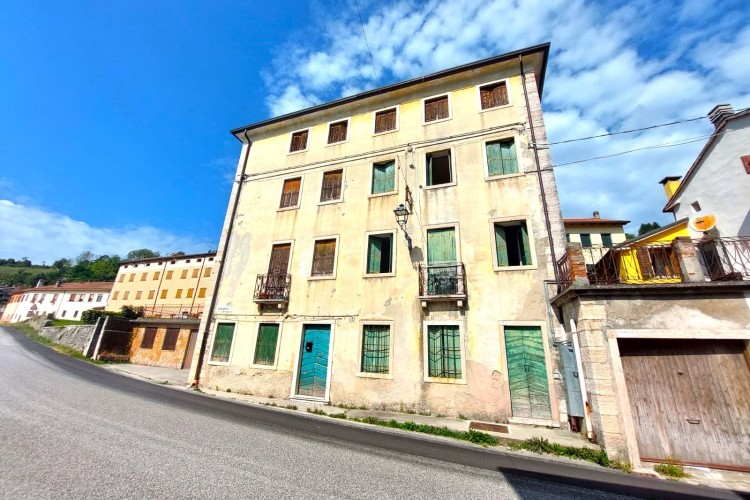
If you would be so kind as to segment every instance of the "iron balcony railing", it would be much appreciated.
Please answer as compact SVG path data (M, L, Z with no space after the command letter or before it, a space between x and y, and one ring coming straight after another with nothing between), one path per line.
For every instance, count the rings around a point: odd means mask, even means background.
M466 297L467 293L466 288L466 277L464 263L456 263L454 264L428 265L420 265L419 272L419 293L420 297L432 298L437 297Z
M204 306L202 304L155 305L149 306L144 306L144 312L143 317L148 318L192 319L199 319L202 315Z
M692 241L705 276L708 281L733 281L750 280L750 237L729 237L725 238L715 238Z
M569 258L566 252L557 262L559 280L560 280L558 291L568 288L572 283L570 272L570 263Z
M263 274L257 275L254 296L254 301L259 302L288 302L291 286L291 275L284 273L273 273L269 274Z

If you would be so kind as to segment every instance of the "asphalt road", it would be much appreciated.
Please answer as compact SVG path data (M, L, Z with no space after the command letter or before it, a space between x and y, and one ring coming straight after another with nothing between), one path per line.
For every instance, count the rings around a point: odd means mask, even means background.
M0 327L0 498L246 498L454 498L475 499L620 498L616 494L666 498L738 498L728 492L642 478L601 469L579 467L415 435L363 427L309 415L246 405L132 379L57 353L12 330Z

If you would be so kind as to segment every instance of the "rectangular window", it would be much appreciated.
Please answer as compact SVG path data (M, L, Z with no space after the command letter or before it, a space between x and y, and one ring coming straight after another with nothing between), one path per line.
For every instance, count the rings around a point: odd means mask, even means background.
M194 288L189 288L188 290L187 288L186 298L192 298L194 293Z
M118 299L119 291L115 291L112 296L113 300L117 300ZM71 295L71 299L69 300L74 301L75 299L75 295Z
M348 120L337 122L329 125L328 144L332 144L345 141L347 140Z
M129 280L127 281L132 282L133 282L135 278L135 273L131 273L129 276Z
M258 332L254 357L254 364L265 365L273 365L275 362L276 349L277 345L279 329L279 324L260 324Z
M142 291L137 291L136 294L135 299L137 300L141 299L142 295Z
M587 233L581 233L580 236L582 247L586 247L587 248L592 246L591 237L591 235Z
M395 191L395 160L390 160L390 161L379 163L375 163L373 166L373 170L371 192L373 194L387 193Z
M480 87L480 93L481 109L483 110L505 105L509 103L507 88L507 83L504 81L485 85Z
M150 290L148 294L148 299L153 299L155 295L156 291L154 290Z
M200 269L196 268L192 270L192 273L191 277L193 278L197 278L199 277Z
M204 269L204 277L208 278L209 276L210 278L211 274L212 268L208 268Z
M323 179L321 191L321 195L320 202L338 200L341 198L341 190L343 174L343 170L335 170L337 171L325 172L323 175Z
M94 298L94 294L90 294L88 298L88 302L93 302Z
M69 301L75 301L77 295L75 294L71 294L69 298ZM114 297L112 297L116 299L119 292L115 292ZM34 300L31 301L34 302Z
M361 372L366 373L389 374L390 350L390 326L386 325L363 325L361 365Z
M146 281L147 277L147 273L143 272L145 273L142 273L141 278L140 280L142 281Z
M79 311L74 311L73 316L74 318L78 317L78 315Z
M396 108L393 108L385 110L376 112L375 117L375 134L394 130L396 129L396 122L397 112Z
M601 234L602 244L603 246L609 248L613 246L611 234L607 233L603 233Z
M279 208L295 207L298 205L301 185L301 178L295 178L293 179L288 179L284 181L280 204Z
M182 270L181 275L181 279L186 279L188 275L188 270Z
M306 149L307 147L308 133L310 132L307 130L292 133L291 142L289 152L302 151Z
M140 348L145 349L152 349L155 340L156 334L157 329L155 328L149 327L145 329Z
M505 175L518 173L518 165L514 141L512 140L495 141L486 143L486 153L488 172L488 176Z
M427 163L426 174L427 177L426 182L427 186L430 186L453 183L451 163L451 150L446 150L426 154L426 159Z
M183 290L181 289L177 289L176 291L175 298L181 298Z
M162 346L162 350L170 351L174 351L179 337L179 328L167 328L165 334Z
M336 245L336 239L327 239L325 240L319 240L315 241L312 271L312 276L332 276L334 268Z
M462 375L461 366L461 359L460 336L459 326L455 325L428 325L428 375L431 377L436 377L460 379Z
M153 276L153 280L158 280L160 276L160 272L156 271L158 272L154 272Z
M119 278L118 282L122 282L124 281L125 275L123 274L121 274Z
M526 222L520 220L519 222L495 223L494 226L497 266L504 267L523 266L532 264L531 248L530 246Z
M367 263L367 274L376 274L391 273L393 270L392 258L393 240L393 234L384 234L382 235L370 235L368 238Z
M96 300L96 302L101 302L103 299L103 294L98 294Z
M199 289L198 298L204 298L206 293L206 288L201 288Z
M211 360L213 362L228 363L231 351L233 337L234 333L235 325L231 323L219 323L217 326L212 349Z
M428 99L424 101L424 121L429 122L449 118L449 113L448 96L444 95L436 98Z
M129 297L129 291L125 291L123 295L123 300L127 300ZM81 297L83 297L82 295Z
M168 280L172 279L173 273L173 271L169 270L171 271L167 271L166 275L166 279Z
M167 298L168 290L165 289L161 291L160 297L161 299L165 299Z

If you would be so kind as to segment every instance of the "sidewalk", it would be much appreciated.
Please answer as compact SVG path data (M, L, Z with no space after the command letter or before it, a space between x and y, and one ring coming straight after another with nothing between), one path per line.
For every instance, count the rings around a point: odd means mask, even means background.
M583 447L599 450L599 446L586 440L583 436L558 429L528 425L498 424L444 417L365 409L344 408L323 403L284 398L271 398L227 392L222 392L201 387L201 392L217 397L259 405L272 406L282 409L286 408L303 412L322 412L327 415L346 414L347 419L368 417L444 427L457 431L480 430L497 438L503 443L508 444L536 437L546 439L551 442L566 446ZM101 367L124 375L189 391L188 375L190 370L184 370L129 364L108 364ZM684 467L691 477L680 481L692 484L750 492L750 474L746 473L694 467ZM644 464L644 467L632 471L637 474L659 477L652 468L653 464ZM544 459L565 461L569 459L544 454ZM600 467L583 461L573 460L576 465L583 466ZM487 429L488 426L503 430L499 432ZM540 456L524 451L518 451L522 454Z

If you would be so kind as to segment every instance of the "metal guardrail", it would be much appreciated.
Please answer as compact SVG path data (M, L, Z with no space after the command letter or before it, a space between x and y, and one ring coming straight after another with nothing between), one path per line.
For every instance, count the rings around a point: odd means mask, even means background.
M572 280L570 274L570 263L569 258L567 252L557 261L557 265L559 272L559 278L558 291L562 291L572 285Z
M699 240L693 240L693 244L707 280L712 281L733 281L750 280L750 237L728 237L724 238L715 238Z
M288 302L291 288L291 275L283 273L274 273L270 274L263 274L257 275L254 296L254 300L260 302Z
M455 263L457 264L433 265L420 265L419 270L419 293L420 297L466 297L467 293L466 288L466 277L464 263Z
M166 305L144 306L144 312L143 317L148 318L190 319L199 319L203 312L204 304L187 304L181 305Z

